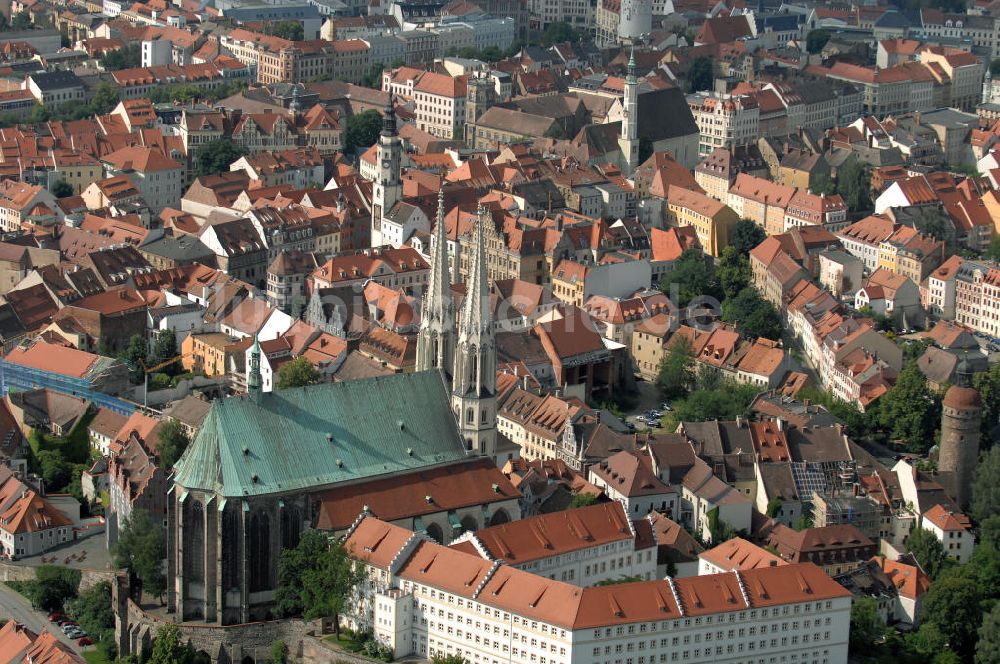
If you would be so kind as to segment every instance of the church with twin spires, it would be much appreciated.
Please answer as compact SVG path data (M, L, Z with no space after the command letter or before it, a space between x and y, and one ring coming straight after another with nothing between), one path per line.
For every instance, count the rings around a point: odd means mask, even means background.
M429 287L424 299L415 372L266 392L261 387L259 344L255 342L248 361L248 394L214 401L196 437L176 465L167 501L168 605L179 619L227 625L271 618L275 599L278 560L283 549L296 547L302 530L318 526L325 502L387 480L418 482L425 473L443 473L452 478L487 472L495 476L489 498L473 498L460 521L449 511L444 528L474 529L518 518L516 491L496 469L496 350L484 242L484 225L493 221L480 205L466 293L458 317L452 298L442 195L439 200ZM400 147L392 111L388 109L377 155L384 174L375 187L373 215L398 198ZM423 516L428 536L444 539L441 526ZM401 507L415 514L427 505ZM409 519L417 530L420 516Z

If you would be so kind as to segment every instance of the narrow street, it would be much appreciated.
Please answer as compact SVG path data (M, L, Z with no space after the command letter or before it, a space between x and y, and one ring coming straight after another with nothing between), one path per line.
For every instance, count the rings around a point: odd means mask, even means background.
M22 624L29 629L37 633L47 630L53 633L62 641L78 652L80 648L70 639L63 634L57 625L47 620L47 615L34 610L28 600L5 584L0 581L0 619L10 619Z

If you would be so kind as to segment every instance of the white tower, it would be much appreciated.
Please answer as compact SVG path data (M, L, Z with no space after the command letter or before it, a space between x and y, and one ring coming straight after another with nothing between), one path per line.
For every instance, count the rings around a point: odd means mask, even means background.
M621 0L618 30L618 43L634 43L651 32L652 28L653 5L652 0Z
M988 65L985 72L982 94L982 103L985 104L992 103L993 92L992 87L991 73Z
M416 371L439 369L450 377L454 362L455 332L456 327L454 305L451 290L451 275L444 218L445 214L444 194L443 188L439 191L437 219L434 234L434 243L429 282L422 306L416 356Z
M459 430L469 451L496 459L496 352L485 251L485 225L493 221L480 203L474 232L475 240L459 326L453 377L452 403Z
M636 65L633 46L630 56L624 92L624 115L619 140L619 144L622 155L623 167L626 175L631 175L638 166L639 151L637 102L638 88L636 73ZM664 121L669 121L665 117Z
M397 133L392 94L384 111L383 126L379 139L377 151L377 175L373 184L373 198L371 232L371 247L377 247L383 245L382 223L389 211L402 197L401 166L401 143Z

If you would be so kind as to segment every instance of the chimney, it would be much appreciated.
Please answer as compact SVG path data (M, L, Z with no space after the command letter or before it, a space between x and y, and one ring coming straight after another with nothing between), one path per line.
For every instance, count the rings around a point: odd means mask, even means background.
M921 112L917 110L914 114L914 121L917 126L921 125Z

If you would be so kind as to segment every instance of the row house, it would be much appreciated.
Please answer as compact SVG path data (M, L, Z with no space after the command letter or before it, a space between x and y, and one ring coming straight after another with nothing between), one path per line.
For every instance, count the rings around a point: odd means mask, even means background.
M808 191L798 190L789 201L785 213L785 232L794 227L811 226L821 226L831 232L835 232L847 226L847 206L839 194L826 195L822 194L814 194Z
M728 205L740 219L751 219L769 235L782 233L785 229L785 214L789 204L796 191L793 187L777 184L765 179L740 172L728 194Z
M748 95L739 96L698 93L688 97L688 104L700 133L699 146L699 155L706 156L719 147L739 146L755 143L759 135L759 118L760 110L755 98Z
M667 198L668 218L670 225L680 227L693 226L699 242L704 252L713 257L718 257L729 244L730 237L740 219L737 213L729 206L709 196L675 185L670 185Z
M934 108L934 79L929 70L920 63L904 63L888 68L878 70L838 61L831 67L813 66L807 67L807 72L826 78L848 82L863 90L863 107L869 114L879 117L902 114L914 111L925 111Z
M430 269L429 265L425 259L411 247L406 246L396 249L383 247L357 251L353 253L335 256L314 271L310 277L313 289L340 287L361 286L370 280L394 290L402 289L412 295L421 293L426 285Z

